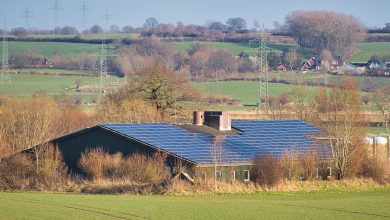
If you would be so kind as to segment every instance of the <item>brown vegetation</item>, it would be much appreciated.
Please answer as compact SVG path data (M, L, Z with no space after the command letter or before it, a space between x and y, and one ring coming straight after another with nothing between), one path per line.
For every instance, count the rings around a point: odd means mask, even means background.
M279 160L279 159L276 158L270 153L266 154L265 154L255 157L252 162L253 166L251 172L251 178L255 183L265 187L272 187L277 185L282 181L284 176L284 172L283 167Z
M98 181L103 179L110 180L126 180L135 183L158 183L166 178L165 161L165 156L159 153L156 153L150 156L138 154L134 154L128 157L124 158L121 153L110 154L106 152L101 148L87 150L87 151L82 154L79 163L80 168L94 181Z
M354 44L363 38L365 31L363 25L355 17L339 13L320 11L295 11L286 17L286 23L293 35L298 41L299 45L314 49L317 53L321 53L326 48L336 55L350 55Z
M316 101L318 114L317 119L320 119L317 123L318 127L324 131L324 134L327 138L333 158L337 178L352 177L357 175L358 170L361 170L363 160L361 154L365 151L362 138L365 134L363 127L359 127L358 121L359 123L361 120L361 99L359 91L359 85L357 80L353 78L345 76L338 86L335 86L328 91L324 89L317 94Z
M0 137L2 137L1 149L5 151L17 152L27 148L35 146L46 142L53 138L69 133L78 129L84 128L94 123L91 117L86 115L83 111L73 106L65 106L51 98L47 97L33 97L30 99L25 100L20 99L4 98L0 105Z
M39 158L36 158L36 155L27 153L20 153L4 159L1 161L0 172L0 189L13 189L26 190L30 189L37 190L61 190L67 181L68 179L67 169L62 159L62 156L58 148L48 145L45 146L41 147L40 151Z

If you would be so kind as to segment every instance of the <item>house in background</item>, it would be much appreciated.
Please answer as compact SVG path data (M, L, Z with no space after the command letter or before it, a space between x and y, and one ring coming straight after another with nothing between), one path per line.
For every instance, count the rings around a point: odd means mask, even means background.
M308 148L319 147L314 139L306 135L317 135L320 130L305 122L296 120L268 121L253 120L249 121L239 120L232 120L226 112L206 112L194 112L194 123L177 125L162 123L130 124L102 124L87 128L50 141L53 144L57 146L62 153L65 162L71 171L77 173L81 172L78 162L82 153L91 148L101 148L110 154L120 152L125 156L137 153L149 155L159 152L167 154L166 168L173 176L177 171L177 166L185 164L189 169L188 175L194 178L214 178L215 174L219 180L225 181L236 180L245 182L250 180L250 168L254 157L263 154L272 154L276 157L279 157L288 150L303 152ZM213 172L217 165L217 173Z
M344 62L341 56L337 56L331 60L323 59L319 56L313 56L315 57L311 57L308 61L304 63L301 69L304 70L311 70L324 71L337 72L340 67L344 65Z

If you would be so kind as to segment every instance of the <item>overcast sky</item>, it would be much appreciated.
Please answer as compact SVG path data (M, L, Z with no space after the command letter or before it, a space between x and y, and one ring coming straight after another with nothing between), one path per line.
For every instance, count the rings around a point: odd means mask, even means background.
M111 0L85 0L86 5L90 8L87 12L87 27L97 24L103 27L105 23L102 18L107 8L112 17L109 24L116 24L120 26L130 25L134 27L142 26L146 18L151 17L155 17L161 23L167 23L176 24L179 20L185 24L198 24L203 25L208 21L220 21L224 22L231 17L241 17L247 20L248 27L253 27L253 23L256 19L261 23L265 23L265 27L272 28L274 20L283 23L286 15L295 10L323 10L341 12L352 15L359 18L367 27L383 27L385 23L390 22L390 0L271 0L267 1L263 0L238 0L236 1L226 0ZM5 16L8 24L8 29L16 27L25 26L25 22L22 11L27 7L32 11L33 16L30 20L30 27L50 29L54 27L55 23L54 18L54 11L50 9L56 0L0 0L1 10ZM80 30L82 22L82 12L79 10L84 0L57 0L63 9L59 13L59 26L64 26L66 25L75 26Z

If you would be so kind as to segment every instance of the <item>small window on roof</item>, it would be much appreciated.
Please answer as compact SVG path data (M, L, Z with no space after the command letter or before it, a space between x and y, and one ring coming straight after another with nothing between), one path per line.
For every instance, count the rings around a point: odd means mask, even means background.
M250 174L249 170L244 170L244 181L246 182L250 180Z

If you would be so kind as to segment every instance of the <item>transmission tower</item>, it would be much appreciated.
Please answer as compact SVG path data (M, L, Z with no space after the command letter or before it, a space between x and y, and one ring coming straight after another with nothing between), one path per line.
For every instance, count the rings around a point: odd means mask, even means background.
M30 28L30 19L34 17L33 12L30 10L29 9L27 6L26 9L22 11L22 13L21 17L25 19L25 26L27 30Z
M105 40L103 39L101 44L100 57L100 79L101 93L105 93L107 88L107 46Z
M55 0L55 1L50 8L50 9L54 11L55 26L54 29L57 27L59 27L59 11L62 10L63 10L63 9L60 4L59 4L57 0Z
M264 27L264 23L262 28L260 45L259 58L260 64L259 85L259 95L258 99L257 116L259 119L260 110L264 109L265 110L269 109L268 108L269 102L269 82L268 69L267 52L268 48L267 47L267 34Z
M6 29L5 29L2 34L2 47L3 45L2 52L2 65L0 79L0 83L1 85L6 84L12 84L9 74L9 70L8 61L9 63L8 49L7 34Z
M89 6L87 5L86 5L85 1L84 1L79 10L83 11L82 12L82 31L86 30L86 11L89 10Z
M113 19L112 15L110 14L109 13L107 8L106 11L102 18L103 20L104 18L105 24L105 29L107 33L109 30L109 21Z

